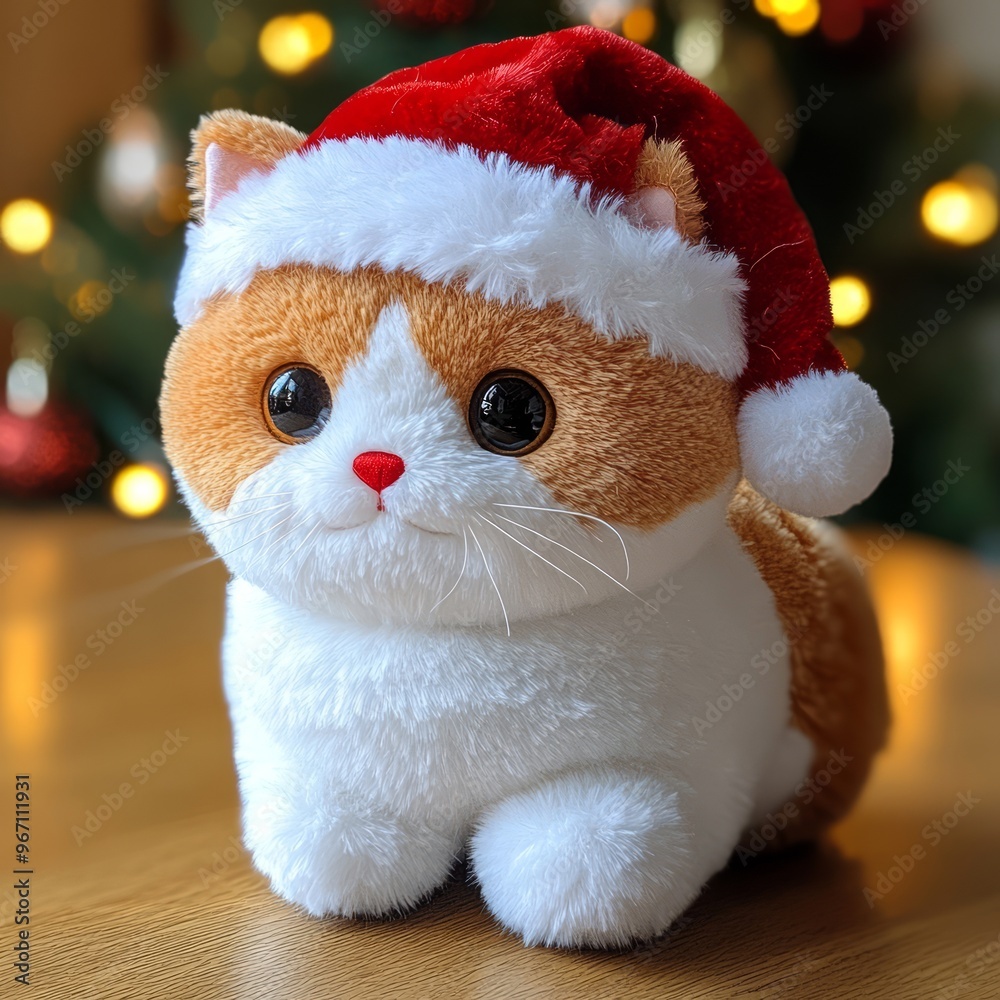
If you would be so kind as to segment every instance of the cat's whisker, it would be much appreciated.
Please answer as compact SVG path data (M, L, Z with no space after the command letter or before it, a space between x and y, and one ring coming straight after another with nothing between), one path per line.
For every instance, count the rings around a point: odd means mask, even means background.
M279 492L260 494L230 501L228 506L231 507L235 504L241 504L251 502L258 500L292 495L292 491L279 491Z
M437 601L427 614L431 614L453 594L464 576L467 564L468 556L468 530L463 526L463 535L464 549L462 566L458 576L454 583L447 593Z
M482 557L485 568L500 602L506 626L507 637L511 636L510 624L505 605L499 588L491 570L483 548L479 540L471 526L468 529Z
M621 544L625 561L625 580L630 579L630 559L625 540L617 529L607 521L595 515L586 513L555 508L504 503L494 503L493 506L533 511L552 513L582 518L596 522L606 527L615 534Z
M270 526L264 531L256 535L230 550L224 553L220 553L218 558L225 559L230 555L257 540L264 537L274 531L283 524L290 520L296 515L294 511L282 520Z
M178 574L195 569L213 562L222 561L232 553L237 551L252 542L264 537L272 531L284 524L294 516L294 512L292 514L261 532L240 545L235 547L224 553L218 553L214 555L187 565L179 569ZM292 532L288 532L280 537L278 541L285 537Z
M222 518L210 521L206 521L205 528L216 528L227 527L262 514L282 510L292 505L291 500L286 502L273 506L251 511L245 511L229 518Z
M497 517L511 524L543 539L575 556L610 580L616 585L638 600L651 610L656 610L654 605L642 598L623 583L592 561L573 549L525 525L498 514Z
M293 535L299 528L298 524L293 523L287 531L268 541L257 555L252 561L251 565L255 566L263 561L262 560L280 546L280 544ZM289 515L291 516L278 524L284 523L294 515Z
M321 523L317 523L308 531L302 540L281 563L272 571L275 575L304 548L314 533L321 527Z
M477 514L480 520L491 526L523 548L540 559L549 566L579 586L587 594L587 589L583 583L566 571L548 559L535 549L520 540L482 514Z

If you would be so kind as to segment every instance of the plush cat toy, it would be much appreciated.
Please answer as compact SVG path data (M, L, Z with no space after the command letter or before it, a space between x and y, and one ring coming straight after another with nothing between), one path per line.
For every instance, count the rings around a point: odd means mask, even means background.
M338 106L311 136L234 110L210 114L195 131L191 181L197 209L175 303L181 331L168 360L161 405L166 445L189 507L232 573L223 657L248 848L277 893L315 915L386 915L409 908L439 887L464 851L491 912L528 944L614 946L662 933L742 842L771 846L813 836L850 806L883 739L886 713L879 639L867 595L833 527L808 519L841 511L868 495L887 471L892 433L884 409L831 346L828 283L807 222L749 131L711 91L646 49L598 29L578 28L471 49L387 76Z

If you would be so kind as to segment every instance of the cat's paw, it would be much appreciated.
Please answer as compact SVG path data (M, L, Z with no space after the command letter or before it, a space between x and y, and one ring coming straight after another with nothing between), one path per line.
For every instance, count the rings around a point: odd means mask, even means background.
M402 912L419 902L446 879L461 845L461 834L432 823L395 816L374 804L341 794L322 802L298 803L270 800L255 812L249 807L245 813L246 839L256 867L269 878L274 892L315 916L378 916Z
M486 902L496 917L529 945L613 947L652 937L666 929L700 891L701 880L693 860L691 833L678 807L679 795L655 778L607 772L573 774L500 802L484 816L472 841L472 859Z

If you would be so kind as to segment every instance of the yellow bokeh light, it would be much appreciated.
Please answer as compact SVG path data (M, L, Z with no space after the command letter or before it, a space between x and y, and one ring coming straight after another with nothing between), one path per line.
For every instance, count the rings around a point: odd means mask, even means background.
M622 22L621 31L624 37L641 44L648 42L655 34L657 22L654 12L644 7L638 7L626 14Z
M48 244L52 234L52 217L47 208L36 200L23 198L8 203L0 214L0 237L13 251L23 254L32 254L41 250Z
M754 6L758 13L766 17L774 17L778 14L774 7L772 0L754 0Z
M790 0L771 0L776 12L776 21L780 29L786 34L792 36L797 36L805 34L812 30L818 22L820 15L820 9L818 0L805 0L801 2ZM795 9L784 12L779 9L780 5Z
M321 14L314 12L307 12L298 16L297 20L309 36L310 50L313 59L317 59L326 53L333 43L334 37L333 27L329 20Z
M332 24L321 14L311 12L298 15L283 15L270 19L261 30L258 42L260 54L267 65L275 71L289 75L301 72L317 59L327 52L332 44L334 35Z
M816 6L815 0L770 0L769 4L775 17L786 16L792 17L801 14L812 6Z
M312 60L312 46L308 30L296 17L285 15L273 18L264 25L259 37L259 50L262 57L269 67L281 73L290 74L298 73L305 69Z
M830 294L834 323L840 327L854 326L866 317L871 308L871 295L867 284L859 277L852 275L842 275L830 281Z
M111 486L111 495L112 501L119 511L130 517L139 518L149 517L162 509L169 495L169 487L166 475L160 467L150 464L134 464L125 467L116 475Z
M90 321L106 312L110 308L114 295L106 284L96 280L90 280L81 285L73 294L67 303L70 310L76 319Z
M952 179L935 184L924 195L921 206L921 215L924 226L934 236L960 246L970 246L984 241L996 232L998 223L998 205L995 187L979 175L967 172Z

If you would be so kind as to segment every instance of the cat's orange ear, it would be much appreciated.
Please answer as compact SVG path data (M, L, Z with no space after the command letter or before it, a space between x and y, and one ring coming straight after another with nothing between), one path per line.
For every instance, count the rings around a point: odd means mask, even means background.
M190 156L188 181L192 203L192 215L200 218L211 212L220 199L235 188L243 177L250 173L268 171L282 158L300 147L307 136L282 122L252 115L239 110L222 110L202 117L197 127L192 133L192 151Z
M690 161L684 153L680 141L665 142L649 139L644 145L639 157L635 178L635 190L626 207L626 211L636 224L651 228L668 228L676 230L688 241L694 243L698 241L704 227L703 213L705 205L698 193L697 184Z

